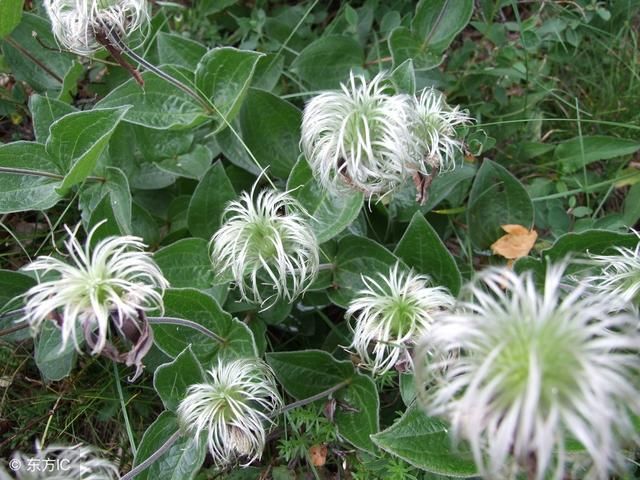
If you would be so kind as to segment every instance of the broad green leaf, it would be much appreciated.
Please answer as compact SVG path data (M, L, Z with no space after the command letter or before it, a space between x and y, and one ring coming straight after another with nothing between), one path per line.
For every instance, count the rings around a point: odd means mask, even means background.
M421 0L418 4L411 25L412 31L421 37L423 47L435 52L442 52L447 48L458 33L462 31L469 21L473 10L473 0Z
M21 19L24 0L0 0L0 39L11 33L15 27L19 24Z
M41 329L36 344L34 357L37 366L44 378L48 381L57 381L62 379L69 375L75 360L75 347L71 338L63 350L62 345L62 334L60 329L51 321L45 321Z
M121 232L127 234L131 234L132 230L132 203L131 194L127 178L120 169L112 167L107 167L105 175L106 181L104 184L109 196L109 200L116 220Z
M256 348L252 333L246 325L224 312L214 298L198 290L187 288L166 290L164 296L165 315L171 317L178 317L196 322L225 339L223 345L209 337L189 327L174 325L153 325L154 337L157 345L168 355L174 358L190 345L194 353L206 369L217 356L221 355L226 358L249 357L256 356Z
M391 78L395 86L398 93L406 93L410 95L415 95L416 91L416 81L413 60L410 58L403 62L391 72Z
M260 58L257 64L252 83L252 87L268 91L272 91L275 87L282 74L285 60L284 55L280 55L273 53L264 56Z
M311 90L334 89L338 88L340 84L348 79L350 71L357 70L364 62L364 52L359 43L352 36L329 35L320 38L304 48L292 63L291 70L307 83Z
M40 143L45 143L49 135L50 126L58 119L70 113L77 111L75 108L59 100L54 99L45 95L33 94L29 100L29 106L32 116L33 125L36 141Z
M421 273L429 275L432 279L434 286L446 286L454 296L458 294L462 281L461 275L453 257L435 231L420 212L417 211L393 253L401 259L410 267Z
M82 63L75 60L65 73L60 91L57 98L61 101L71 103L78 91L78 83L85 73L85 69Z
M625 225L630 227L636 224L640 218L640 183L637 183L630 188L625 198L623 208L623 221Z
M131 106L124 118L127 122L154 129L188 129L201 124L207 120L207 113L204 107L198 100L151 72L144 72L142 76L145 82L144 87L139 86L133 78L113 90L104 98L96 104L96 108L103 108Z
M165 159L155 164L158 168L171 174L177 176L199 180L203 177L210 166L212 155L210 150L204 145L196 144L192 151L176 156Z
M200 59L206 54L207 49L204 45L180 35L167 33L163 32L159 32L157 36L157 44L159 60L160 64L173 64L185 67L195 71Z
M267 353L266 357L268 362L273 369L279 381L290 395L299 400L307 398L327 390L343 382L348 384L333 393L332 397L338 400L335 416L335 421L340 435L360 449L373 452L375 448L369 437L380 429L378 416L379 404L378 394L372 379L356 372L351 361L338 361L327 352L318 350L300 351Z
M57 170L56 166L46 151L44 145L30 142L15 142L0 146L0 213L10 213L31 210L45 210L55 205L62 198L56 191L61 183L62 177Z
M207 241L200 238L186 238L178 241L157 251L154 255L154 259L173 288L191 287L203 290L211 288L214 282L214 276Z
M237 118L233 125L235 132L230 128L225 129L219 132L215 138L225 158L234 165L242 169L255 175L261 174L261 168L256 163L254 159L250 156L242 142L236 135L240 130L239 122Z
M528 194L520 182L502 166L486 158L476 175L470 194L467 212L467 219L469 230L469 235L476 248L487 249L494 242L504 234L501 225L510 224L517 224L528 228L532 227L534 215L533 205Z
M559 144L554 151L555 160L559 162L564 172L573 172L593 162L629 155L634 153L640 149L640 142L636 140L623 139L614 137L602 136L585 136L581 137L576 137Z
M192 435L185 435L178 438L171 448L158 459L146 470L136 476L136 480L193 480L202 466L206 453L206 443L203 436L199 438ZM135 455L134 465L138 465L158 450L179 428L177 418L173 412L163 411L145 432Z
M393 30L388 40L389 49L395 65L400 65L410 60L414 65L415 70L428 70L437 67L443 61L443 56L440 52L436 52L427 48L420 36L407 28L402 26Z
M235 198L236 194L233 187L226 174L222 163L219 161L212 165L209 169L196 188L190 202L188 213L188 226L192 235L209 240L215 231L220 227L222 214L227 203Z
M614 254L613 247L618 247L635 248L639 241L638 236L631 233L621 233L605 230L587 230L579 233L567 233L558 238L552 246L542 252L543 259L548 259L552 261L559 261L563 259L568 255L579 255L587 253L596 254Z
M251 151L262 168L267 168L270 173L282 178L287 178L296 162L300 152L299 146L300 138L301 112L292 104L268 92L254 88L250 89L240 114L240 122L243 140Z
M46 144L46 149L50 156L55 159L60 169L67 173L58 191L62 192L79 183L91 174L97 163L98 159L108 144L110 138L116 127L125 114L128 108L116 108L114 109L98 109L75 112L66 115L53 123L50 128L50 134Z
M448 426L442 420L427 416L415 405L408 409L400 419L390 427L383 431L372 436L373 442L382 449L423 470L440 475L446 475L454 477L472 477L478 475L470 450L463 444L453 445L451 438L447 430Z
M12 304L14 299L28 290L36 284L36 280L29 276L22 273L10 270L0 270L0 312L7 309L8 304Z
M35 90L40 93L47 91L61 91L65 76L73 64L74 56L67 53L62 53L44 46L55 46L56 42L51 32L51 26L47 20L31 13L24 13L21 21L11 34L2 41L2 50L4 54L4 59L9 66L12 74L16 79L26 82Z
M377 273L387 274L390 268L398 261L397 257L375 241L362 237L350 235L341 238L338 244L337 254L335 258L333 288L329 290L329 297L336 304L345 308L355 296L364 286L362 279L363 274L376 277Z
M364 195L360 192L353 192L337 195L329 192L321 186L315 178L311 169L305 159L301 158L295 165L288 178L287 189L291 191L291 195L299 201L311 217L311 226L317 238L319 243L324 243L337 235L350 225L360 212L363 203Z
M209 99L215 107L217 115L221 115L225 120L219 119L217 129L222 130L231 122L238 112L251 81L257 63L262 54L257 52L240 50L230 47L221 47L209 51L200 61L195 72L195 82L199 91Z
M205 374L200 363L193 353L189 346L172 361L160 366L155 370L153 382L154 388L160 397L166 409L175 412L181 400L185 398L187 393L188 387L193 384L201 383L205 381Z

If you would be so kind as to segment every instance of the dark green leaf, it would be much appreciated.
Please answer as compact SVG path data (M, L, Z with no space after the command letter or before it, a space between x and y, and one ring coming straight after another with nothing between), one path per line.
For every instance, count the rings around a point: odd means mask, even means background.
M153 383L156 391L160 397L166 409L176 412L179 403L186 397L188 387L193 384L205 382L205 374L200 363L189 347L182 351L172 362L161 365L155 370Z
M191 287L203 290L211 288L214 282L214 276L207 241L199 238L190 238L181 240L161 249L154 254L154 259L173 288Z
M65 103L44 95L33 94L29 100L29 108L32 114L33 126L36 139L39 143L45 143L49 136L49 130L51 125L60 118L77 110L75 108Z
M202 57L206 54L207 50L205 46L197 42L176 34L172 34L163 32L159 32L157 36L157 41L158 53L160 64L173 64L182 66L194 71Z
M614 254L612 247L618 247L635 248L639 241L638 236L630 233L626 234L605 230L587 230L579 233L568 233L558 238L551 248L546 249L542 252L543 258L553 261L559 261L563 259L568 255L578 255L587 253L596 254Z
M48 381L57 381L62 379L69 375L75 360L75 350L73 339L70 338L66 346L62 349L62 334L60 329L51 321L45 321L39 333L35 349L35 362L44 378Z
M554 152L555 160L559 162L564 172L573 172L580 169L584 166L596 161L604 160L632 154L640 149L640 142L635 140L631 140L605 136L585 136L581 137L576 137L566 141L557 146Z
M0 270L0 312L15 307L17 308L17 305L13 305L15 297L22 294L38 283L31 277L19 272L8 270Z
M404 27L398 27L390 34L388 42L394 63L398 65L411 60L416 70L428 70L436 67L443 61L443 54L428 49L419 35Z
M421 39L424 48L440 53L447 48L458 33L462 31L469 21L473 10L473 0L421 0L417 6L412 22L411 28Z
M105 175L106 181L104 185L107 190L109 196L109 200L116 220L118 224L120 231L126 234L131 234L132 230L132 202L131 195L127 178L120 169L112 167L107 167Z
M314 177L313 173L306 160L302 157L292 170L287 183L287 189L292 191L292 196L298 200L312 218L311 225L319 243L324 243L337 235L350 225L360 212L363 203L364 195L360 192L351 192L338 195L332 194L322 187Z
M435 286L446 286L454 296L458 294L462 280L460 273L453 257L435 231L420 212L416 212L409 226L395 249L394 254L404 261L409 266L421 273L429 275L432 279Z

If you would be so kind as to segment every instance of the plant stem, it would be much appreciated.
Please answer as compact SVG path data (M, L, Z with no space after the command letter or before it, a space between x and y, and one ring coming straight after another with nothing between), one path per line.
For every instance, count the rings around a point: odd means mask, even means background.
M321 392L312 396L292 403L285 406L278 411L271 416L274 417L299 407L304 406L329 396L333 393L350 384L352 379L347 379Z
M170 324L183 326L191 328L198 331L220 343L224 343L227 341L222 337L203 326L195 322L189 320L173 317L146 317L150 324Z
M177 431L171 435L154 453L147 458L141 463L135 467L129 472L120 478L120 480L130 480L134 478L139 474L145 470L167 451L170 449L180 436L180 431Z
M43 171L8 167L0 167L0 173L4 173L22 175L27 175L43 177L51 178L61 180L65 178L63 175ZM102 182L102 183L106 182L106 178L102 177L93 176L89 176L85 178L88 180Z
M113 365L114 373L114 377L119 398L120 402L125 423L125 426L132 451L135 456L137 450L136 447L132 429L127 412L122 389L120 382L119 374L116 362L114 360Z
M5 336L10 334L28 327L29 325L28 321L23 321L11 327L5 328L7 329L0 330L0 337Z

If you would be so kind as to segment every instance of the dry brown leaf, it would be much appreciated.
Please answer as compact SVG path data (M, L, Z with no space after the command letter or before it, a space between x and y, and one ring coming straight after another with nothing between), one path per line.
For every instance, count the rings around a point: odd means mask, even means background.
M492 252L510 260L514 260L521 257L527 256L535 244L537 237L537 233L534 229L529 230L523 226L515 224L509 224L505 225L501 225L502 229L507 233L501 237L491 245Z
M312 464L317 467L321 467L325 465L327 456L328 450L327 446L323 444L317 444L309 447L309 454L311 458Z

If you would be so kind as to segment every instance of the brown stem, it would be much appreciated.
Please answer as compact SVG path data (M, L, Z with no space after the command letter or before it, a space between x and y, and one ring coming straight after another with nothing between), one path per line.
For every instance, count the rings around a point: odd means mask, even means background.
M125 60L125 59L122 55L122 50L110 42L106 34L99 28L94 32L97 42L104 46L117 63L127 70L142 88L144 85L144 80L138 70Z

